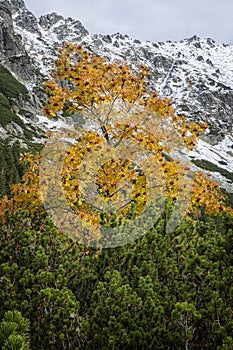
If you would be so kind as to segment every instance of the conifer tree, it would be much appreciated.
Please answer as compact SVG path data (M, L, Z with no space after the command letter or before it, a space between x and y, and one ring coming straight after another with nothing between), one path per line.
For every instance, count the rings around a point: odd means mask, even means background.
M30 344L30 340L29 333L30 329L29 325L30 323L28 319L24 318L20 312L15 310L16 311L10 311L6 312L2 321L0 324L0 344L2 350L31 350Z

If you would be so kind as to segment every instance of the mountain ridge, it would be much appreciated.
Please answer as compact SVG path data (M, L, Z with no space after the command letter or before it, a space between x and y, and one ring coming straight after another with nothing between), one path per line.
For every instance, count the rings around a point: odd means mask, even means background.
M30 119L27 115L21 116L28 126L38 127L45 131L52 128L71 127L65 122L59 123L47 121L42 116L43 101L46 97L44 94L42 85L44 80L48 78L53 68L53 63L63 42L75 42L86 46L100 55L112 60L120 61L126 59L135 67L140 64L147 65L150 69L150 76L148 82L149 87L158 91L161 97L171 98L177 115L186 115L192 120L199 122L207 122L209 126L208 134L203 137L192 157L204 161L210 160L221 169L232 172L233 139L232 134L233 117L232 113L233 99L233 45L217 44L211 38L201 39L196 36L176 42L152 42L148 41L144 42L119 33L110 35L90 34L80 21L70 18L66 18L54 12L37 18L27 9L23 0L0 1L0 18L5 19L0 24L0 50L1 64L6 65L27 87L30 93L31 104ZM221 175L221 171L212 172L213 177L221 181L228 191L233 192L233 181ZM6 47L7 37L11 44ZM35 103L35 113L33 113L33 103ZM36 141L40 141L38 136Z

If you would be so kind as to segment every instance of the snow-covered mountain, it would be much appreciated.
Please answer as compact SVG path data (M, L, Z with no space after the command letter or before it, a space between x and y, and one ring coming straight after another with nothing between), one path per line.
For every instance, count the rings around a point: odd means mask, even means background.
M90 35L80 21L70 18L65 18L55 13L36 18L26 7L23 0L0 0L0 63L8 67L18 80L24 83L30 92L29 99L23 108L29 111L23 115L19 113L20 117L28 127L39 128L43 131L49 128L71 127L64 122L51 122L41 116L43 97L42 81L48 76L53 68L53 61L57 54L59 48L64 41L82 43L101 55L117 61L126 59L136 65L143 63L150 68L149 82L151 89L156 89L162 97L168 97L172 99L177 115L187 115L191 120L208 122L209 131L198 144L197 149L190 154L196 165L211 171L213 176L220 181L229 192L233 192L233 138L232 134L233 128L233 45L216 44L211 38L202 39L195 36L178 42L143 42L118 33L111 35ZM39 136L34 136L38 143Z

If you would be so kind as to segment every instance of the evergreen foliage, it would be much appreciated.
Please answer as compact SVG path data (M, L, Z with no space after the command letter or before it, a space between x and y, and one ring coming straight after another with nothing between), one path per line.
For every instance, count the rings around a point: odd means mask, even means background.
M24 100L25 99L26 99L28 91L27 90L25 86L21 83L14 77L13 76L8 69L1 65L0 66L0 93L8 98L17 98L21 94Z
M221 209L221 216L215 216L204 210L204 200L199 207L199 214L195 211L184 217L182 222L178 228L168 233L165 227L173 206L168 204L152 229L136 241L121 247L100 250L83 246L61 234L47 216L39 197L38 179L39 157L40 156L25 155L30 165L21 184L13 186L12 198L3 198L0 208L0 318L0 347L5 350L95 350L229 350L233 349L233 270L233 216ZM19 181L25 170L19 162L20 148L18 142L12 145L7 141L0 142L0 195L9 194L11 184ZM10 76L5 68L0 68L0 106L8 107L12 98L16 98L20 92L21 85L11 86L14 78ZM197 192L201 186L196 188L198 204L204 197L204 192ZM85 96L87 102L93 104L93 96L89 95L92 86ZM93 87L98 79L93 75ZM121 90L122 83L115 86ZM206 180L200 176L199 183ZM90 77L88 71L83 77ZM78 94L82 94L82 89L78 89ZM131 130L123 130L127 135ZM10 83L5 82L8 76ZM49 87L54 89L54 83Z
M22 316L21 312L14 310L16 311L8 311L6 312L2 321L0 324L0 345L2 350L30 350L29 324L30 324L29 320L23 317Z
M10 194L10 186L15 183L18 183L22 177L26 169L26 168L20 161L21 153L21 149L20 145L18 141L15 141L12 145L9 140L5 139L6 140L0 140L0 197Z
M26 101L28 92L25 86L18 81L10 72L8 69L1 65L0 66L0 125L4 127L12 121L14 121L20 125L22 122L18 116L15 113L12 108L14 104L18 105L18 99L21 98Z
M1 299L0 317L3 317L6 311L16 309L22 312L22 315L30 320L32 348L40 350L71 349L141 349L188 349L192 350L205 349L232 349L233 344L232 287L232 270L233 252L232 248L233 218L228 216L221 218L206 217L204 221L186 221L172 235L165 232L165 217L149 232L139 240L127 246L99 251L83 247L61 235L47 218L41 218L37 223L32 222L27 212L18 211L13 215L7 214L0 233L1 240L0 271L1 276L0 293Z

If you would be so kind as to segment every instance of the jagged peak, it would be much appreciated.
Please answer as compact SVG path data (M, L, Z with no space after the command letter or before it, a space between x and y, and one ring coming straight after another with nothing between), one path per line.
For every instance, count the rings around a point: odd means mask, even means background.
M16 12L17 12L21 9L22 9L26 10L26 6L24 1L22 0L0 0L0 2L4 3L13 13Z
M12 3L12 6L14 6L17 7L15 6L22 7L26 7L25 4L26 3L22 0L7 0L11 5ZM4 1L6 0L4 0L2 0Z
M65 25L70 26L71 24L75 26L74 27L86 32L87 35L88 33L88 32L84 27L82 23L78 20L71 18L72 17L65 18L61 15L57 14L56 12L52 12L52 13L44 15L39 18L39 25L40 25L42 29L47 30L51 28L57 24L58 23L60 24L59 22L63 22L62 24Z
M192 37L184 39L187 41L192 42L196 41L200 41L200 37L196 36L198 35L193 35Z
M199 36L195 35L191 36L193 37L187 38L186 38L180 41L180 42L184 42L193 43L193 44L198 43L205 42L211 46L216 45L217 45L216 41L214 39L207 37L209 38L200 38Z
M129 36L127 34L123 34L118 32L111 35L113 38L120 40L119 39L121 40L128 39L129 39Z
M48 29L49 28L61 20L64 20L64 17L54 12L52 12L52 13L44 15L39 18L39 22L40 26L44 29Z

